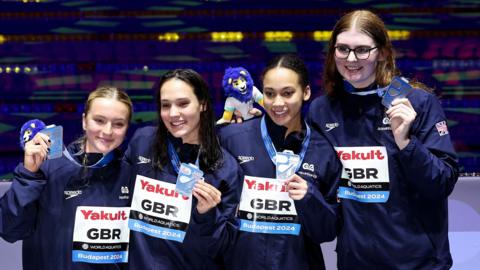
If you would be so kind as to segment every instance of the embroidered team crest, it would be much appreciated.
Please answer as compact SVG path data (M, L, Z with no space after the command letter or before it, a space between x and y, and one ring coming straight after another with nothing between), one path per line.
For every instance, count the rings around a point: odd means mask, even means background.
M121 191L121 195L119 197L120 200L128 200L130 198L129 194L129 190L128 186L121 186L120 193Z
M391 123L391 119L387 116L385 116L382 120L383 125L390 125Z
M449 134L449 132L447 126L446 121L441 121L437 123L436 122L435 126L440 136L443 136Z

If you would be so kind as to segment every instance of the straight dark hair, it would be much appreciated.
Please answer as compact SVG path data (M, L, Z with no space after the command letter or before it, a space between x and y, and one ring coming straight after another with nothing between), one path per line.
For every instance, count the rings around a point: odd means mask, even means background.
M195 95L201 105L205 108L200 114L199 132L200 150L199 160L201 169L205 171L214 171L221 164L223 157L219 141L215 131L215 116L207 83L203 79L198 73L191 69L175 69L164 74L161 78L157 88L156 99L159 119L154 148L154 162L155 166L161 169L170 162L167 145L169 132L161 119L161 89L165 82L175 79L180 80L184 82L192 87Z

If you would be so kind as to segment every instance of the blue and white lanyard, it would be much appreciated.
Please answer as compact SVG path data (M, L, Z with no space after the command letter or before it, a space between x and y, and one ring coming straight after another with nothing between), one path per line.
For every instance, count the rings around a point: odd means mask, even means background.
M277 152L273 143L268 133L268 132L265 121L265 116L263 116L261 120L261 133L264 144L267 151L272 162L276 165L276 154ZM305 123L306 127L306 134L304 139L302 143L302 147L300 153L299 152L300 161L295 169L295 172L299 169L302 163L304 158L310 141L311 131L308 125L308 124Z
M386 90L388 89L389 85L385 87L381 88L378 88L366 91L356 91L356 88L352 85L346 80L344 80L344 89L348 92L355 95L364 96L373 94L377 94L379 97L383 97L383 94L384 96Z
M106 154L98 161L95 164L87 166L80 164L77 160L73 158L67 149L66 147L63 151L63 155L69 160L73 163L80 167L91 168L101 168L106 166L113 160L115 155L113 151L110 152ZM74 156L78 156L84 152L80 151L76 153L75 152Z
M172 166L178 175L180 169L181 163L180 159L179 159L178 155L175 150L173 145L169 139L168 144L168 152ZM199 162L200 148L195 162L195 165L198 169L199 167Z
M385 87L381 88L374 89L367 91L356 91L356 88L352 85L346 80L344 80L344 89L348 92L355 95L366 96L364 95L376 94L380 97L383 97L390 86L390 84ZM392 82L397 79L400 79L408 83L407 79L403 77L398 77L396 76L392 78Z

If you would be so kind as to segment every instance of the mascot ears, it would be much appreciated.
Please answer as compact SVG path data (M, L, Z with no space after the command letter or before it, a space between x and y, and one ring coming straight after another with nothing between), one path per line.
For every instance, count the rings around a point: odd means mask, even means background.
M250 76L250 74L244 70L240 70L238 73L244 77ZM233 78L231 77L227 77L228 79L228 84L232 84L233 80ZM234 72L236 71L231 71L234 69L232 69L228 71L234 74L232 75L235 76ZM241 69L243 68L239 68L237 69ZM239 76L240 77L239 75L237 78L237 80Z
M43 130L46 126L44 122L40 120L36 119L34 119L28 121L22 125L20 132L20 139L19 137L20 144L23 150L25 148L25 144L33 138L39 131Z
M252 77L246 69L242 67L231 67L226 69L222 81L222 85L224 92L225 96L229 97L233 97L242 102L246 102L250 101L252 97L253 87L254 85ZM238 82L242 82L242 89L238 89Z

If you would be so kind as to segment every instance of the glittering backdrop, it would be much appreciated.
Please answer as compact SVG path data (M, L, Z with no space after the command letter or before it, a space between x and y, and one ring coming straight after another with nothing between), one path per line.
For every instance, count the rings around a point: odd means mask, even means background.
M210 85L219 118L224 104L221 82L224 69L230 66L243 66L251 72L257 85L260 85L259 76L265 62L278 53L298 53L307 61L310 70L314 95L322 95L321 77L325 50L331 29L338 18L347 11L360 8L373 9L385 20L396 49L399 66L405 76L415 78L435 88L447 113L449 128L466 173L471 174L480 172L480 57L480 18L479 1L370 1L366 0L316 1L101 1L37 1L0 1L0 179L9 179L14 166L23 158L18 142L19 127L29 119L38 118L49 124L63 125L65 133L65 140L69 142L81 135L80 117L83 110L83 102L90 91L100 85L114 85L124 89L131 95L135 105L132 129L156 120L156 110L153 99L154 87L160 75L168 69L190 67L201 73Z

